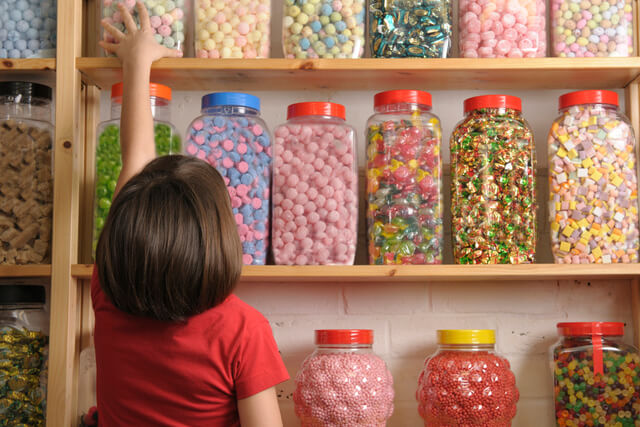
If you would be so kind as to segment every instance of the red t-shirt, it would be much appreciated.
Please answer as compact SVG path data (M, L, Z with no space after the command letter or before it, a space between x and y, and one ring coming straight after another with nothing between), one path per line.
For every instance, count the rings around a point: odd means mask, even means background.
M129 315L115 308L101 289L95 267L91 282L93 306L95 313L95 341L97 372L97 400L100 427L127 426L182 426L186 427L207 426L240 426L236 400L251 396L284 381L289 377L278 351L270 326L264 316L234 295L229 296L223 303L201 314L193 316L183 323L164 322L153 319Z

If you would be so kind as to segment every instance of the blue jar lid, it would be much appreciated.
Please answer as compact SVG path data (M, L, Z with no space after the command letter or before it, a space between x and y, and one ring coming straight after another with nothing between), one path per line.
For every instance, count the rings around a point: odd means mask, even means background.
M202 103L201 105L202 109L217 106L238 106L251 108L260 111L260 99L256 96L244 93L228 92L220 92L208 94L202 97Z

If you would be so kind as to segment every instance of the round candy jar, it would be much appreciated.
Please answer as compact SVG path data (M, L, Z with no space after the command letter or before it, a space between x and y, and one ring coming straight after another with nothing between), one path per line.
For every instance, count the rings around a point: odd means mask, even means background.
M559 340L550 350L554 384L554 397L557 426L636 426L640 417L640 356L637 349L623 342L624 324L616 322L577 322L557 324Z
M289 105L287 115L287 122L275 129L273 199L273 252L276 265L302 265L353 264L356 250L358 210L358 186L355 130L345 122L345 110L343 105L325 102L305 102Z
M269 239L269 217L271 162L271 138L267 127L260 115L260 100L255 96L243 93L222 92L209 94L202 98L202 115L194 120L188 128L186 152L208 162L220 172L227 186L243 249L243 261L245 265L265 265Z
M638 262L639 236L638 225L637 170L634 132L629 120L618 110L618 93L604 90L588 90L568 93L559 98L560 115L553 123L548 137L550 197L549 215L552 251L556 263L621 263Z
M438 330L438 350L425 360L424 369L420 374L416 396L419 403L418 409L426 427L468 427L472 426L485 427L511 427L511 420L516 416L516 406L519 396L514 375L507 360L495 352L495 335L493 330Z
M442 176L442 165L440 152L441 140L441 128L439 119L431 111L431 94L415 90L394 90L376 94L374 98L375 114L367 121L367 217L369 264L442 264L443 230L443 211L441 190Z
M23 0L7 1L0 1L0 58L52 58L56 56L57 23L57 0Z
M545 0L459 0L459 42L460 56L468 58L484 58L507 57L513 58L534 57L544 57L546 53L546 13Z
M297 0L284 0L283 19L283 50L286 58L359 58L363 56L365 39L364 33L366 0L319 0L315 1Z
M435 0L411 2L407 1L390 2L385 0L372 0L369 9L369 40L372 57L391 58L417 57L424 58L445 58L449 56L452 43L452 2L448 0Z
M536 241L535 168L535 149L533 132L521 114L521 99L506 95L488 95L470 98L464 101L465 118L456 126L450 140L451 160L451 194L452 228L454 260L459 264L514 264L534 262Z
M362 427L384 427L392 414L394 394L392 377L384 361L372 352L373 331L364 329L348 329L346 330L315 330L316 349L303 363L295 379L296 388L293 394L296 415L300 419L302 427L330 427L339 426Z

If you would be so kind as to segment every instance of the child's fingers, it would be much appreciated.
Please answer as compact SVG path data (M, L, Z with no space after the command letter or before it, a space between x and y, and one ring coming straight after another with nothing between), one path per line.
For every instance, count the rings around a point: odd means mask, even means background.
M125 37L124 33L123 33L112 25L106 21L102 20L101 23L102 27L112 36L118 41L122 41Z
M124 5L124 4L119 2L118 7L121 13L122 18L125 25L125 27L128 33L133 34L137 31L137 27L130 12L128 10Z
M103 41L99 41L99 45L105 50L110 53L115 53L117 49L118 45L119 44L114 43L110 43Z
M175 58L179 58L183 56L183 52L181 51L182 50L166 48L166 46L163 53L163 57Z
M138 15L141 29L146 31L151 29L150 20L147 9L146 8L142 2L138 1L136 5L138 11Z

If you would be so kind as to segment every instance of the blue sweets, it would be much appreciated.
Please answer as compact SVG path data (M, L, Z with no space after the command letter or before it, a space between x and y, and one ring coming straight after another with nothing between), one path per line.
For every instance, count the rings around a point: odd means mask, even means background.
M0 58L33 58L38 57L42 58L55 57L57 16L57 5L55 0L0 0Z

